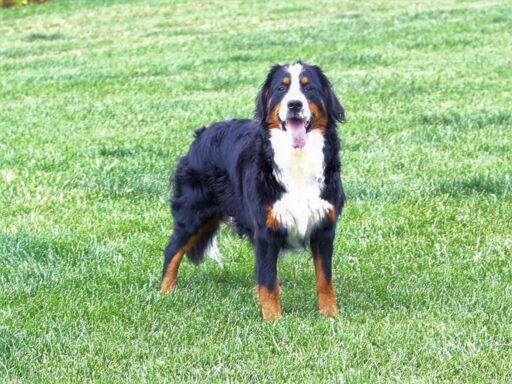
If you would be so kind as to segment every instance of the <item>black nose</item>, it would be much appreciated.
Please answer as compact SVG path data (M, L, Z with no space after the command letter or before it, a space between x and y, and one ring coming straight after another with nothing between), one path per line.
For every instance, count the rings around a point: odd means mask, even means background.
M288 109L293 112L299 112L302 108L303 105L301 101L299 100L292 100L288 102Z

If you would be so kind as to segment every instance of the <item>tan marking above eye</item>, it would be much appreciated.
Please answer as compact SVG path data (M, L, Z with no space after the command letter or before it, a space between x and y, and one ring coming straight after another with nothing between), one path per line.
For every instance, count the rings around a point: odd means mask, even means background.
M291 84L290 83L290 77L284 77L282 81L282 84L287 85Z
M300 81L302 85L307 85L309 82L309 78L305 76L303 77L302 77Z

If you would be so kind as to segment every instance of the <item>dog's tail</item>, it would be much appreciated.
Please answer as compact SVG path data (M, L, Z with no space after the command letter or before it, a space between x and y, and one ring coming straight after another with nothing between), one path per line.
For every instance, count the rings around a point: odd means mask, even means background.
M205 253L206 253L215 261L220 264L222 263L221 256L215 239L217 231L219 227L218 225L206 232L204 232L187 254L189 261L196 265L200 264L203 261Z

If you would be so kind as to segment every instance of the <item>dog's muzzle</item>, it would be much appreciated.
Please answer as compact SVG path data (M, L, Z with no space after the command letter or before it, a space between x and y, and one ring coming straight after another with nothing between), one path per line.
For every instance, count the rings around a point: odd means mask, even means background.
M301 149L305 146L307 137L308 121L304 116L303 107L303 103L298 100L292 100L287 103L287 107L288 107L286 120L283 122L281 122L283 130L290 132L292 136L292 146L297 149Z

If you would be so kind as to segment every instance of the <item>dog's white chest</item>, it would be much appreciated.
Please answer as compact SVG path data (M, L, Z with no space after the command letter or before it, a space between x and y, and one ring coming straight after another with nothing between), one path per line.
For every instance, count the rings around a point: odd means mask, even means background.
M329 210L333 208L331 204L320 197L324 184L324 158L323 153L324 139L322 134L318 131L314 130L308 133L306 144L302 149L294 149L291 143L291 136L284 131L273 129L271 133L271 143L274 153L274 160L277 166L274 174L279 183L283 185L286 191L279 200L275 202L272 208L272 214L279 223L287 229L289 245L297 247L304 245L304 241L308 239L315 226L326 217Z

